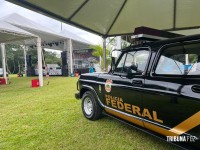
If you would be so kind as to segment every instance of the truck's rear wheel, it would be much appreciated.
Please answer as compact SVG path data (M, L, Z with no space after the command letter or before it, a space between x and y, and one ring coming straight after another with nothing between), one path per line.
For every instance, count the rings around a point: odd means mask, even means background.
M86 92L85 92L82 98L82 111L85 117L90 120L96 120L100 118L102 113L102 110L100 106L96 100L95 101L95 97L92 92L88 91Z

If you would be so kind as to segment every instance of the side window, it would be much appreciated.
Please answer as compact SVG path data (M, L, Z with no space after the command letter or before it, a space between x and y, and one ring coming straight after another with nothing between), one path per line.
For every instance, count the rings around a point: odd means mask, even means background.
M187 45L177 46L168 48L163 50L160 57L157 65L155 71L156 74L161 75L200 75L200 44L189 44Z
M123 73L136 74L142 75L142 74L145 70L146 64L147 66L147 62L149 55L149 51L147 50L140 50L138 51L133 51L125 53L124 53L115 70L115 72Z
M185 70L188 76L189 75L200 75L200 43L196 44L189 44L184 46L184 48L186 52L186 61Z

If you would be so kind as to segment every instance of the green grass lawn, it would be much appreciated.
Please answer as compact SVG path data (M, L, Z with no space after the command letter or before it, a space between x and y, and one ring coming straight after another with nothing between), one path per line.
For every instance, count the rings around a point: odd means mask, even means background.
M104 117L97 121L90 121L84 118L81 109L81 101L79 101L74 98L74 94L76 91L76 84L77 78L63 77L50 77L50 83L47 87L47 81L44 81L44 87L40 88L31 88L31 80L34 78L26 78L28 77L18 78L13 76L11 79L11 84L7 85L0 85L0 149L9 149L7 150L18 149L22 150L25 149L46 149L51 150L63 149L82 150L86 149L105 150L120 149L129 150L138 149L145 150L177 149L177 148L169 144L149 135L108 117Z

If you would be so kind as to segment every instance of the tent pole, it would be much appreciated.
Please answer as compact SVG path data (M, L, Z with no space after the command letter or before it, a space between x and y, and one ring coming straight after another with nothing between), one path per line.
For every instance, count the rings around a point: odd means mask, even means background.
M68 52L67 53L67 59L66 57L67 61L66 59L67 63L68 71L68 76L70 76L71 72L71 68L70 59L70 55L69 44L68 39L66 40L64 40L64 51Z
M116 38L117 40L116 49L120 50L122 48L121 41L121 36L117 36Z
M5 43L1 43L1 47L2 57L2 61L3 73L3 77L5 80L7 85L7 80L6 71L7 73L6 68L6 64L5 57L6 59L5 48Z
M69 39L67 41L67 48L69 52L70 58L70 74L74 73L73 72L73 50L72 41L73 40Z
M122 41L121 43L122 39L121 41L121 36L117 36L116 38L117 42L116 47L117 50L121 50L122 48ZM115 56L116 57L118 57L120 55L120 51L116 51Z
M38 61L38 66L39 80L39 86L42 87L43 85L43 76L42 61L42 50L41 43L41 39L39 36L37 39L37 47Z
M103 37L103 63L104 67L103 65L104 72L106 72L106 39L107 38Z
M186 65L189 65L189 55L187 54L185 55Z
M28 49L28 46L24 45L23 47L24 51L24 66L25 74L27 77L27 61L26 57Z

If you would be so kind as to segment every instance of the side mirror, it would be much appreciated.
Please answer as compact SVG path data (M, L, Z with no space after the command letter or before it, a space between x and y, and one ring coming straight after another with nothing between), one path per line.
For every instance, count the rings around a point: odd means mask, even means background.
M121 54L121 50L115 50L117 49L111 51L111 68L109 72L113 73L116 68L115 69L116 65L116 60Z

